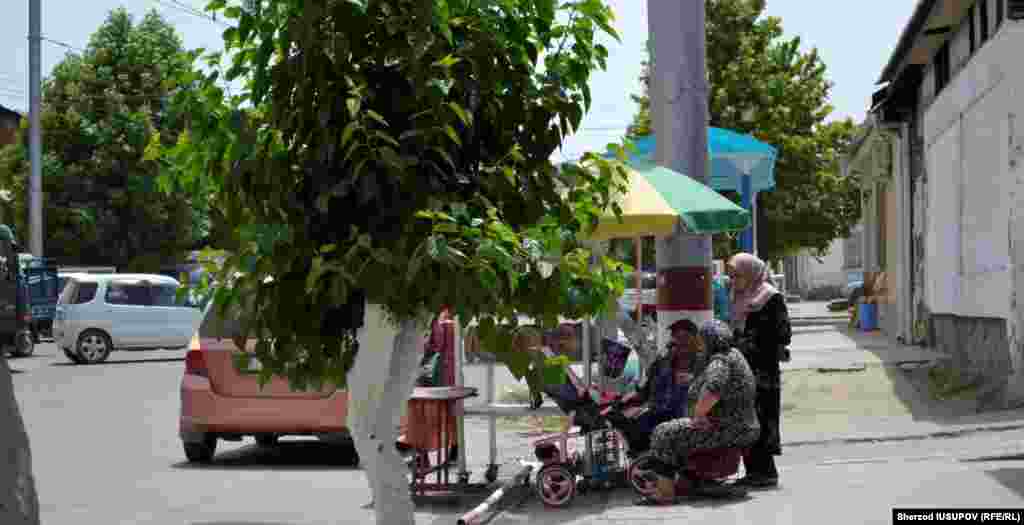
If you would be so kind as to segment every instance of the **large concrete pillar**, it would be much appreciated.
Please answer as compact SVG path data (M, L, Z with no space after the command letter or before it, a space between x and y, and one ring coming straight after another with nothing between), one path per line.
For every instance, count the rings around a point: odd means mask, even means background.
M708 88L706 69L705 30L705 3L701 1L648 0L648 21L652 42L652 79L650 91L652 123L656 141L655 159L658 164L682 173L706 185L710 181L707 162ZM658 348L665 348L668 336L667 326L681 318L688 318L698 323L712 318L712 245L710 236L692 236L678 230L674 235L658 240L656 245L658 277Z

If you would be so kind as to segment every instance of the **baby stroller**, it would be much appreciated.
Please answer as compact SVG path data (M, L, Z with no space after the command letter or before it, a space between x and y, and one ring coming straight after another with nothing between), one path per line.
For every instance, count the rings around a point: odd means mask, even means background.
M622 419L617 411L623 407L618 403L619 393L603 392L594 386L588 391L582 381L571 369L567 369L567 383L545 387L545 393L553 399L562 411L572 417L572 423L578 430L570 430L537 440L534 444L535 455L543 465L538 472L534 488L546 506L561 507L568 505L579 491L595 487L612 488L619 479L625 478L633 489L643 494L651 491L646 457L642 455L631 460L627 459L627 446L623 434L612 424L611 419ZM606 373L621 374L629 348L606 340ZM590 439L590 470L586 473L585 449L579 442ZM546 357L553 357L553 353L544 347ZM624 348L626 356L621 356Z

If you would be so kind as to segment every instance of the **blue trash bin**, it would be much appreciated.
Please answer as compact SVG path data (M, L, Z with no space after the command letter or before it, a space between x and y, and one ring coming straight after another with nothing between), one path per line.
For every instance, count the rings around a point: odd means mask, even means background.
M865 303L858 304L858 315L861 331L871 331L877 329L878 324L877 305Z

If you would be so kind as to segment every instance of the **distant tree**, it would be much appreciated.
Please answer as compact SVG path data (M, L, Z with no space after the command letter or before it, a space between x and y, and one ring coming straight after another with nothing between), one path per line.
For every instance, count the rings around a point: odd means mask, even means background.
M758 212L758 252L764 259L777 260L805 249L821 254L834 239L847 237L860 218L860 200L856 181L838 177L838 156L852 139L857 128L852 121L825 123L833 108L829 103L831 84L826 77L826 67L816 50L800 52L800 38L784 39L781 19L764 16L766 0L706 0L707 69L709 77L709 103L710 125L747 133L778 148L775 191L760 193ZM634 137L651 134L648 62L642 76L643 94L633 97L640 107L627 134ZM715 254L720 257L736 251L736 236L715 237ZM731 192L727 195L738 203L739 195Z
M124 8L113 11L91 37L83 54L70 54L57 64L43 85L41 116L44 146L44 254L73 262L147 268L180 254L208 235L210 226L206 202L193 202L184 195L157 195L154 182L160 166L143 158L144 151L151 138L158 135L166 144L174 144L184 123L165 118L164 106L168 96L180 89L179 79L192 69L192 58L185 50L173 27L152 10L137 25ZM24 131L20 143L0 155L0 185L13 193L12 207L18 232L27 232L27 150Z

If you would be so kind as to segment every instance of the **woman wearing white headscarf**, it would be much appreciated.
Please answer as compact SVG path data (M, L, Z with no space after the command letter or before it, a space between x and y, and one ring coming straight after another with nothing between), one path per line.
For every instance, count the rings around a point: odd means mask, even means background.
M788 346L791 341L791 329L788 312L783 295L770 282L770 273L766 262L750 254L740 253L731 258L727 264L727 270L732 286L732 312L731 321L739 348L747 359L757 379L757 391L756 402L761 434L744 459L746 476L737 483L751 487L773 487L778 485L778 473L773 456L781 454L780 420L781 406L781 382L780 361L788 360Z

